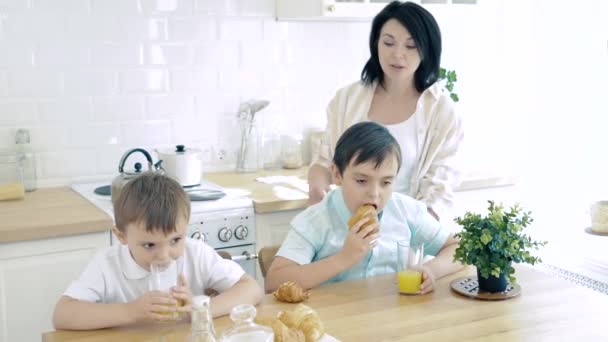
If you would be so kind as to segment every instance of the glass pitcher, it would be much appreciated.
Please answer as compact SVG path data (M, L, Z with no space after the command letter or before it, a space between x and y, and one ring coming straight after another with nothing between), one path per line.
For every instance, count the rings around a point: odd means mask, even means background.
M247 304L243 304L235 307L231 310L230 318L234 322L234 326L222 335L222 342L272 342L274 339L274 335L271 328L254 323L257 312L254 306Z
M4 200L23 199L25 195L25 189L23 179L23 155L15 152L0 152L0 200Z

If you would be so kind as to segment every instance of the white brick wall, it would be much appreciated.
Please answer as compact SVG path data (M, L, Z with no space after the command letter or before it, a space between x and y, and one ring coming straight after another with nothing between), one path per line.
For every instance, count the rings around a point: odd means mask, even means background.
M63 184L83 179L108 178L115 174L120 156L127 148L142 147L151 150L180 143L204 149L207 170L234 168L238 142L235 115L239 102L252 98L269 99L272 105L262 113L273 120L259 120L271 126L300 132L309 126L321 126L325 120L325 105L338 87L356 79L367 54L366 47L368 23L277 22L273 19L274 1L159 0L1 0L0 5L0 149L13 148L13 133L19 128L30 128L39 163L38 176L42 185ZM336 63L336 51L357 46L357 54ZM339 33L328 45L328 33ZM346 27L355 27L352 38Z

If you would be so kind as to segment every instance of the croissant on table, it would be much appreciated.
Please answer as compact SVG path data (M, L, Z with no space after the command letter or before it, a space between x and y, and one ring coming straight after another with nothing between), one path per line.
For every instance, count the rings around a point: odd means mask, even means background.
M369 217L369 220L361 226L359 230L363 229L372 224L378 223L377 210L373 205L366 204L359 207L353 216L349 219L348 224L349 230L360 220L365 217ZM375 228L370 234L375 234L379 232L379 228Z
M309 295L308 291L306 291L297 284L292 281L288 281L280 285L273 293L274 297L278 300L290 303L298 303L308 299Z
M315 342L322 338L325 332L323 323L315 310L303 304L299 304L293 311L280 311L277 316L279 318L259 318L255 320L259 324L270 326L273 330L275 336L273 342Z

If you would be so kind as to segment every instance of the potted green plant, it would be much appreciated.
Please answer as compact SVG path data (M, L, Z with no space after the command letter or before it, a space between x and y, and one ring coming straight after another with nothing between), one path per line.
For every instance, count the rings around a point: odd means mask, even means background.
M444 83L444 87L450 94L451 99L455 102L459 102L459 97L454 91L454 84L457 80L457 75L455 70L448 70L440 66L438 81Z
M532 222L531 212L525 212L517 203L506 212L502 204L495 205L494 201L489 201L488 215L484 217L476 213L466 212L463 217L455 217L455 222L462 226L462 231L454 235L461 240L454 254L454 260L467 265L475 265L477 269L477 274L480 290L490 292L503 292L507 286L507 278L512 285L516 280L512 263L527 263L532 265L541 262L540 258L531 255L530 250L537 250L542 246L546 245L546 241L534 241L522 231Z

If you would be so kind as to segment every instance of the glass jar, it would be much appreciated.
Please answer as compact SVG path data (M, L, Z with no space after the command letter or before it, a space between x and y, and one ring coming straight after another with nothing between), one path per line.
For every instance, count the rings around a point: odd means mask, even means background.
M23 155L15 152L0 152L0 200L24 199L25 191L23 180Z
M260 142L258 129L255 121L247 120L241 120L239 124L241 138L237 158L237 162L236 171L240 173L249 172L255 172L258 170L259 156L259 146Z
M191 331L187 338L187 342L216 342L218 341L215 336L215 332L210 307L210 297L203 295L192 297L191 329Z
M250 341L263 342L272 342L274 339L274 335L271 328L254 323L257 312L254 306L247 304L243 304L234 307L231 311L230 316L231 320L234 322L234 326L225 332L222 336L222 342L246 342Z
M303 166L302 149L303 138L301 134L293 134L291 135L283 135L281 138L282 148L281 159L283 168L290 169L294 169L299 168Z

